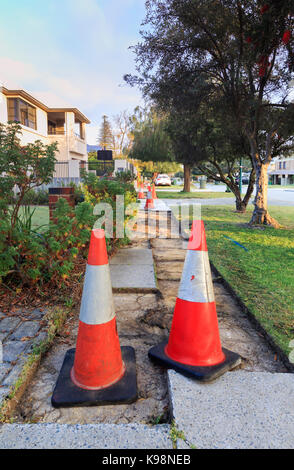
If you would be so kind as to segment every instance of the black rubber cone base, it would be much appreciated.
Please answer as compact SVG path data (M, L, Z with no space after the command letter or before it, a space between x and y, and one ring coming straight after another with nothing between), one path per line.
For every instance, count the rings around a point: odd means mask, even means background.
M173 369L185 376L204 382L210 382L216 379L228 371L236 367L241 363L241 359L239 355L223 348L223 351L226 357L225 361L218 365L205 367L199 366L190 366L174 361L167 356L165 352L165 348L168 342L164 342L150 349L148 355L151 360L169 369Z
M136 365L135 350L131 347L121 347L122 357L126 367L126 371L122 379L115 384L107 388L99 390L85 390L77 386L71 381L70 372L74 363L75 349L69 350L66 354L51 400L53 407L57 408L68 407L77 407L100 406L126 404L131 404L137 400L137 386Z

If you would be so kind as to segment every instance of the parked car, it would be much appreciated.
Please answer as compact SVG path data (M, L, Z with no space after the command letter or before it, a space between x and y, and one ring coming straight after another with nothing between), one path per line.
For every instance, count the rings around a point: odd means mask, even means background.
M158 186L171 186L171 181L170 177L166 174L161 174L159 175L158 175L155 181L155 185Z
M181 178L173 178L172 180L172 184L176 186L182 186L184 184L184 180Z
M249 184L250 176L249 174L243 174L242 179L242 184L247 185ZM239 176L237 176L236 178L236 182L238 185L239 181Z

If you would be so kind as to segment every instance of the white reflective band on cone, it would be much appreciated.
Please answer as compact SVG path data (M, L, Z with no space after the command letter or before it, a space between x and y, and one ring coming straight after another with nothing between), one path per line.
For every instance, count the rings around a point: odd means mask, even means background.
M187 253L182 275L181 284L179 289L178 298L182 300L199 303L213 302L215 300L209 260L208 252L204 251L196 251L188 250Z
M112 320L115 316L115 309L113 299L112 288L109 265L96 266L87 265L80 312L80 320L84 323L90 325L97 325L106 323Z

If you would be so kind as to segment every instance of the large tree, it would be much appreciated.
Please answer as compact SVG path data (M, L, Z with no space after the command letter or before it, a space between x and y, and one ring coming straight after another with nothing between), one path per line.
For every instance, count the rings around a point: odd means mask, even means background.
M110 150L114 150L114 138L112 130L111 125L107 116L103 115L102 119L102 123L100 128L99 135L97 140L98 144L103 148L101 149Z
M131 131L132 119L128 112L125 110L117 114L113 119L115 128L113 134L114 134L115 150L115 158L126 158L130 151L132 144L132 135Z
M228 116L220 116L217 112L217 106L211 107L206 102L205 106L201 105L197 112L190 115L183 110L182 113L171 113L167 121L166 127L176 148L178 145L178 153L188 154L193 161L193 166L211 179L226 184L234 194L236 199L236 210L242 212L246 211L247 206L254 190L255 172L250 163L251 168L248 187L244 195L240 192L239 177L240 163L250 162L250 155L249 148L243 136L238 133L236 127L232 121Z
M291 35L294 11L290 11L290 2L275 0L269 0L265 3L257 0L153 0L146 0L147 13L141 42L135 48L138 77L125 77L129 83L139 85L144 94L156 100L159 96L165 83L173 81L174 77L187 75L194 85L194 96L205 101L216 94L221 97L224 104L224 113L229 114L239 128L240 134L245 136L250 149L250 156L256 175L256 193L251 223L278 226L277 222L269 215L267 200L268 168L274 156L286 156L293 148L294 120L294 106L288 99L291 76L291 63L293 42Z
M170 139L164 128L164 121L153 109L149 110L144 110L136 108L132 121L132 126L133 144L129 154L129 158L140 160L146 162L152 161L155 162L159 162L174 161L175 159Z

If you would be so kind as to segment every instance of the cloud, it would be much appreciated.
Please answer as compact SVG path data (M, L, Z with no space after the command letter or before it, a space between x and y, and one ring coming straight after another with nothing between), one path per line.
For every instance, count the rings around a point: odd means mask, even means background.
M78 107L93 123L90 131L91 143L95 142L102 115L106 114L110 117L125 109L132 111L136 105L140 103L140 92L127 86L120 86L123 82L123 75L134 71L134 56L127 47L138 40L139 24L143 17L144 0L62 0L64 1L53 0L44 4L35 0L30 0L26 7L22 6L21 17L13 34L14 11L12 6L8 6L5 17L0 18L0 37L1 41L0 62L0 78L8 88L19 88L24 89L49 106L54 107ZM27 19L30 19L30 28L27 28ZM26 36L26 42L21 40Z
M29 82L36 79L38 77L38 73L33 65L23 62L11 59L7 57L0 57L0 80L3 85L12 88L22 88L22 84L25 82Z

